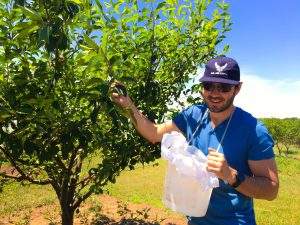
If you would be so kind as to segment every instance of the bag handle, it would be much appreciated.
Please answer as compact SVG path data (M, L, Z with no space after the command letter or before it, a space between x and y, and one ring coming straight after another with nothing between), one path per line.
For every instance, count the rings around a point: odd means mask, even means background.
M231 114L230 115L230 116L225 129L222 136L221 141L220 141L216 150L217 150L218 153L220 149L220 147L221 147L226 134L230 123L233 115L235 111L235 106ZM188 141L188 145L190 144L194 137L194 136L203 123L204 118L207 117L209 111L208 107L205 112L198 123L199 123L192 135L191 139Z
M192 140L193 140L194 136L203 123L204 118L206 118L208 114L209 110L208 107L205 112L197 123L198 123L198 125L195 130L192 134L192 135L189 141L188 142L188 146Z

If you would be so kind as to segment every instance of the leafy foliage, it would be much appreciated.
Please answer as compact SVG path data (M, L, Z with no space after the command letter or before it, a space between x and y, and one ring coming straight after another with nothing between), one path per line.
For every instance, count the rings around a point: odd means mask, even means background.
M279 151L279 154L282 154L283 150L285 149L286 154L289 154L289 150L292 145L295 145L300 146L299 144L300 136L300 119L296 118L287 118L283 119L273 118L267 118L263 119L263 121L266 125L271 133L277 147Z
M111 101L109 97L111 83L116 80L123 82L128 87L128 91L140 108L151 120L161 122L171 101L178 98L199 65L217 54L216 47L224 38L224 34L230 29L230 18L227 12L228 5L218 2L210 16L205 15L212 2L203 0L191 1L130 1L46 0L33 1L19 0L5 0L0 3L0 60L1 64L0 73L0 138L2 155L20 174L16 177L1 172L1 177L41 184L51 184L55 191L61 204L63 224L72 224L74 210L93 193L101 193L108 182L115 182L115 177L127 167L133 170L136 163L147 163L160 156L158 146L150 145L137 134L126 117L119 114L119 110ZM82 170L82 165L85 159L93 154L98 156L100 161L85 174Z

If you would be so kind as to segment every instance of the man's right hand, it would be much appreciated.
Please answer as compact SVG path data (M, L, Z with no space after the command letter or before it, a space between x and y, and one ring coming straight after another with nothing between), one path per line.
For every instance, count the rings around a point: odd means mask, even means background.
M147 119L136 107L128 95L125 87L122 83L118 82L113 82L110 87L110 93L112 101L116 103L120 107L121 107L126 114L131 120L135 127L142 136L153 144L161 141L163 134L168 132L175 131L180 132L176 125L172 121L168 121L162 124L156 124Z
M111 89L111 99L118 105L122 108L130 108L132 105L133 104L129 96L128 95L126 88L122 83L118 82L113 82L110 87Z

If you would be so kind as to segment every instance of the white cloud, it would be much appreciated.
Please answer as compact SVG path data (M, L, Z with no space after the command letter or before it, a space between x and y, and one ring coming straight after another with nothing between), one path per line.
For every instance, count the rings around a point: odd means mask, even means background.
M296 117L300 118L300 79L296 80L287 79L279 80L265 79L260 76L248 73L243 73L245 74L241 74L241 79L243 83L242 88L240 92L235 99L234 104L240 107L254 116L260 118L268 118L272 117L277 118L281 118ZM194 78L188 85L189 87L193 83L198 83L200 77L202 77L204 70L203 68L199 68ZM181 100L184 101L185 96L181 95ZM178 103L174 105L178 108Z
M257 117L274 117L278 118L295 117L300 117L300 80L276 80L264 79L256 75L244 74L240 74L243 82L242 88L235 100L235 105L239 106L253 115Z

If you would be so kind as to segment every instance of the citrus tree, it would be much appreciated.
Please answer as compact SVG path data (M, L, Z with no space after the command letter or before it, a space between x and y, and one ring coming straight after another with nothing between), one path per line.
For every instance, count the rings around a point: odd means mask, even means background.
M100 1L74 0L2 0L0 4L0 127L0 149L1 163L9 164L17 171L17 175L0 172L3 181L8 179L42 185L51 185L56 193L61 207L61 219L63 225L73 224L74 211L93 193L101 193L109 182L115 182L115 178L126 168L134 169L136 163L147 163L159 157L160 153L158 146L149 144L138 135L124 113L110 101L111 83L117 80L126 84L127 90L143 112L153 121L161 122L170 104L177 99L190 79L195 75L197 67L218 53L216 48L230 29L231 22L227 11L228 5L217 1L214 5L208 0L182 1L163 1L147 0L143 1L123 0Z
M262 119L270 131L274 140L276 146L280 155L282 154L285 149L285 151L286 156L290 153L290 148L293 146L299 146L300 128L300 119L296 118L286 118L282 119L276 118L264 118L266 119Z

